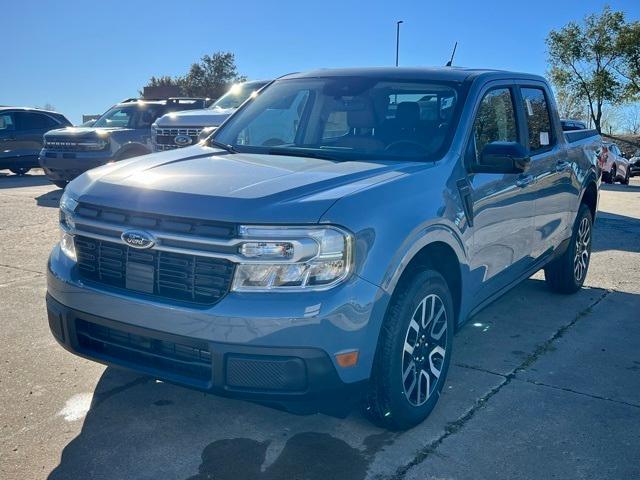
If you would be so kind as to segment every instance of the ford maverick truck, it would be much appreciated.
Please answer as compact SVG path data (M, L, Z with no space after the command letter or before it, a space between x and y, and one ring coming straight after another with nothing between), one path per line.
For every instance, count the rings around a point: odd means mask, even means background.
M77 355L185 386L300 411L333 411L360 403L367 417L390 429L407 429L424 420L438 402L453 355L453 333L480 309L542 268L551 291L571 293L581 289L589 266L593 223L598 203L600 138L593 130L563 132L551 90L543 78L527 74L460 68L421 69L374 68L313 71L279 78L241 106L213 135L198 145L107 165L87 172L69 184L60 202L61 239L49 259L47 305L50 329L59 343Z

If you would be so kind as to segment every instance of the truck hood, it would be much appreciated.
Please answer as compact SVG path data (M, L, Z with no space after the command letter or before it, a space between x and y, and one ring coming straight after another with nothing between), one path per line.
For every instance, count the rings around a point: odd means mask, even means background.
M255 154L234 154L201 145L149 155L108 165L91 170L70 183L66 190L82 202L129 210L197 219L253 223L316 223L331 205L340 198L406 174L415 168L425 168L425 164L390 161L361 162L353 161L337 162L319 159Z
M106 127L102 128L86 127L67 127L65 128L52 130L45 133L44 137L50 137L75 139L80 138L93 138L100 137L104 138L109 136L113 131L119 131L132 130L127 128L117 127Z
M218 126L233 113L236 109L231 109L211 108L213 109L189 110L170 113L165 115L158 119L155 123L159 128L176 127L203 127Z

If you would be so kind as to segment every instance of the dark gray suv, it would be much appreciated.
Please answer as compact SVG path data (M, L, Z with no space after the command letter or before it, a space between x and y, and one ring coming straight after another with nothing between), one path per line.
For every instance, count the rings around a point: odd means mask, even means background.
M49 179L57 186L62 188L70 181L82 173L92 168L116 161L151 153L151 126L155 120L166 113L184 110L204 108L209 101L205 98L172 98L161 100L141 100L132 98L115 105L104 114L90 127L78 127L66 128L48 132L44 139L44 146L40 154L39 161Z
M60 113L32 108L12 107L0 107L0 170L7 169L18 175L23 175L31 169L38 167L38 156L43 144L43 134L50 130L71 126L70 122Z

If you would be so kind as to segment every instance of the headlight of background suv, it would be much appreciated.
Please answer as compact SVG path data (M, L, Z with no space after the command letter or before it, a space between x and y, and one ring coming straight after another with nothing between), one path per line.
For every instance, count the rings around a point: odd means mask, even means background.
M260 291L271 290L282 291L323 290L333 287L348 277L353 259L353 242L351 234L337 227L284 227L240 226L240 233L245 241L240 246L238 252L243 260L236 268L232 289L236 291Z
M65 190L60 200L60 222L61 234L60 247L63 253L69 258L74 261L77 261L77 258L75 249L74 236L68 230L75 228L73 217L73 214L79 203Z

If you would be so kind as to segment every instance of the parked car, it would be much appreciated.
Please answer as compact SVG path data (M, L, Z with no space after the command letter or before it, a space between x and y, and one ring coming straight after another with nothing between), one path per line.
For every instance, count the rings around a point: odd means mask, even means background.
M587 129L586 123L580 120L562 119L561 124L563 131L567 131L582 130Z
M623 155L618 146L614 143L604 143L603 147L604 161L602 167L602 174L603 180L607 183L612 184L618 181L623 184L629 184L631 173L629 162Z
M0 170L7 169L18 175L23 175L33 168L39 167L38 156L43 144L43 134L50 130L70 126L70 122L60 113L34 108L8 107L0 107Z
M64 188L68 182L87 170L112 162L147 154L152 151L150 126L157 118L168 112L202 108L208 100L200 98L173 98L162 100L143 100L131 98L115 105L88 127L71 127L49 131L44 137L44 145L40 153L39 162L48 178L58 187Z
M154 150L161 151L190 146L209 134L225 120L244 102L268 83L268 81L251 81L233 85L229 91L206 109L194 110L161 116L152 126Z
M629 167L630 175L631 177L636 176L640 176L640 156L637 152L636 155L633 157L629 159Z
M362 400L366 416L390 429L406 429L422 421L438 402L452 357L453 334L470 316L543 267L550 290L569 294L581 289L589 266L593 220L597 210L599 178L596 162L602 141L595 131L563 132L550 87L541 76L486 70L460 69L359 68L294 74L279 78L246 103L206 141L192 147L159 153L93 170L70 183L61 200L61 240L49 258L47 303L50 331L65 348L81 356L130 369L190 387L303 411L345 409Z

